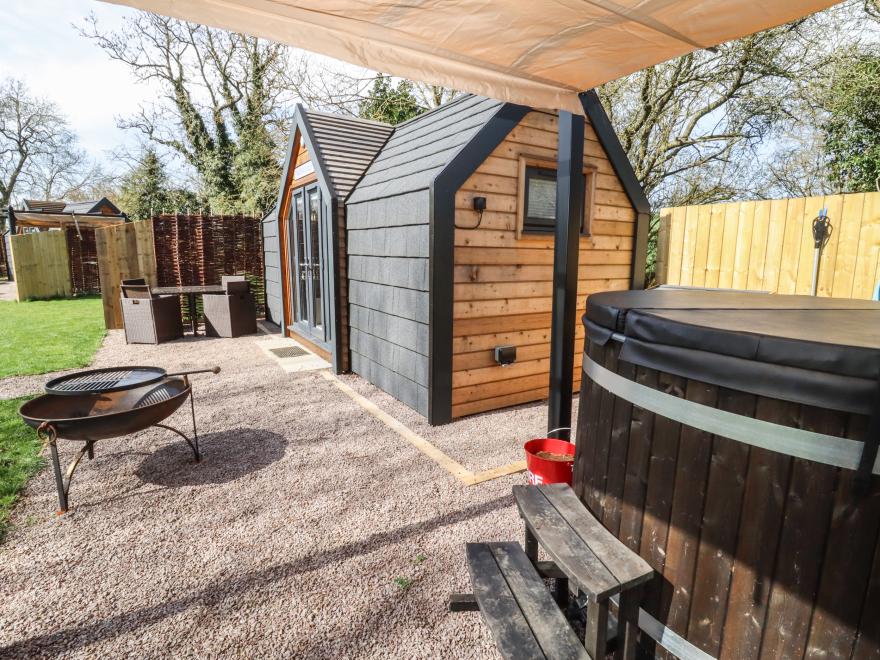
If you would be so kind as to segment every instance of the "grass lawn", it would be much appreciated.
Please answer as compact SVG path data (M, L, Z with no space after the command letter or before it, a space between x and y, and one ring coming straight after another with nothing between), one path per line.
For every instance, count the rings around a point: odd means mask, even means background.
M105 334L101 297L85 298L24 302L0 301L0 378L18 375L27 375L87 366Z
M0 543L4 538L8 525L9 514L18 494L27 482L28 478L39 470L43 463L43 459L39 454L41 444L33 430L26 426L21 420L17 412L20 405L30 397L0 401Z

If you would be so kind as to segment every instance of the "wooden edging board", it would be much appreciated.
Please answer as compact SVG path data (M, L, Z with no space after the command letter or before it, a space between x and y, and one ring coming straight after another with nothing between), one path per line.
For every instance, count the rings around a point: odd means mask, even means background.
M361 395L327 371L322 371L321 375L344 393L367 412L378 419L442 468L455 477L463 484L470 486L526 470L526 461L519 461L487 470L476 472L471 471L450 457L441 450L414 432L388 413L382 410L367 398Z

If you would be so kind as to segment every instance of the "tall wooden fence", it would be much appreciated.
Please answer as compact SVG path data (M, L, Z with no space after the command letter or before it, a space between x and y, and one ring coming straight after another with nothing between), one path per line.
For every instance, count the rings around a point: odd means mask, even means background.
M65 233L60 231L44 231L10 236L11 261L17 285L17 300L61 297L68 297L72 295L69 260Z
M152 286L156 286L156 261L153 243L153 233L151 220L122 224L95 230L105 324L108 329L123 328L120 294L120 284L123 279L143 278Z
M661 209L658 243L657 283L689 286L760 290L783 294L810 294L814 257L812 222L822 208L827 208L833 231L821 254L817 293L821 296L869 299L880 278L880 193L854 194L668 208Z

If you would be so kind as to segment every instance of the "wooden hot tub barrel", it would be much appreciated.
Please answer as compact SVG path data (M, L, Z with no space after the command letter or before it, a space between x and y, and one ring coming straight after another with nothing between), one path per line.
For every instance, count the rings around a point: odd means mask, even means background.
M880 401L880 303L749 293L660 288L652 291L611 292L590 296L585 317L584 377L576 432L575 491L606 527L651 564L658 574L645 593L642 608L651 618L642 638L664 634L689 658L880 658L880 479L875 459Z

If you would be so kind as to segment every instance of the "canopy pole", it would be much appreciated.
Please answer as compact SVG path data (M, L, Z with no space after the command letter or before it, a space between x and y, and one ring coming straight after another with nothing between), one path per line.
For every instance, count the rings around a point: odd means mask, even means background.
M4 253L7 276L9 282L15 281L11 256L11 249L12 237L15 233L16 229L16 223L12 205L10 204L7 209L7 215L8 239L0 231L0 240L6 241Z
M559 111L556 207L550 365L550 386L548 424L548 436L564 439L570 439L571 413L573 390L574 347L577 298L579 236L583 215L584 193L583 160L584 138L584 117L567 111Z

